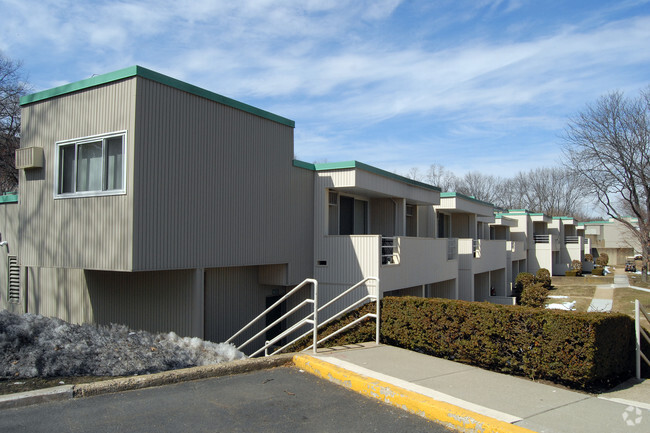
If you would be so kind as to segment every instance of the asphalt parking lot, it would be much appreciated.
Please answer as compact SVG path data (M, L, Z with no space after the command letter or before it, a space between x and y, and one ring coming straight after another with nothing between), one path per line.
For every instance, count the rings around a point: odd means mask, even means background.
M0 431L7 432L182 432L186 431L199 432L285 432L289 431L312 432L446 432L450 431L435 423L358 394L303 372L295 367L279 367L261 371L91 397L54 402L0 411Z

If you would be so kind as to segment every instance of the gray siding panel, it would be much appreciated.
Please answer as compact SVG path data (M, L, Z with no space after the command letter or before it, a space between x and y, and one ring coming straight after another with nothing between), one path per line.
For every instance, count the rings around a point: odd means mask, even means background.
M8 304L8 275L7 271L8 267L8 254L16 255L18 251L18 203L0 203L0 229L1 241L8 241L8 247L0 247L0 309L6 309L16 312L22 312L24 309L24 296L21 292L21 297L20 304Z
M192 336L192 285L195 274L192 270L180 271L148 272L119 272L85 271L88 289L88 294L94 315L94 322L100 324L118 323L125 324L134 329L140 329L152 332L174 332L182 336Z
M293 150L293 129L289 127L139 77L135 159L134 234L134 268L138 270L232 266L288 263L291 256L292 240L291 219L287 217L291 204L291 174Z
M131 248L132 222L129 210L132 202L132 171L131 167L133 144L135 89L135 79L129 79L121 82L35 103L23 107L22 114L23 128L21 134L21 147L39 146L44 148L45 165L42 169L20 170L20 258L23 265L31 266L100 269L131 270L132 266ZM127 143L126 170L127 174L126 195L79 198L54 199L55 142L123 130L127 130Z
M93 314L83 270L77 269L64 269L31 267L27 269L27 279L29 283L28 296L28 312L50 317L56 317L72 323L93 323Z
M312 171L292 167L291 176L292 200L291 209L288 216L291 222L290 231L290 247L291 260L289 267L288 284L294 286L300 283L306 278L313 278L314 254L314 175Z
M266 309L266 297L273 295L273 287L258 284L258 267L240 267L238 268L207 269L205 275L205 338L210 341L221 342L227 339L258 315ZM236 343L241 344L248 338L265 326L263 319L261 324L243 336L237 339ZM251 353L252 346L244 348L244 353Z
M122 324L134 329L140 329L152 332L174 332L182 336L192 336L192 285L195 271L133 272L86 271L78 269L37 268L32 267L27 270L29 285L29 312L49 316L57 317L73 323Z

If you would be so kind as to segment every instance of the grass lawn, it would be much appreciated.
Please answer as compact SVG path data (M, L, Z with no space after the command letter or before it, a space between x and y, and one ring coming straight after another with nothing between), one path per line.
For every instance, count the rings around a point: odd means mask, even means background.
M567 296L567 298L555 299L551 298L547 300L547 304L553 303L576 302L574 307L575 311L586 312L594 295L597 285L603 285L612 284L614 279L612 275L601 277L588 275L583 277L570 277L556 276L552 277L552 284L553 288L549 291L549 296ZM613 295L613 302L612 311L622 313L634 317L634 300L638 299L646 311L650 311L650 292L641 291L630 288L615 288ZM641 282L641 275L633 274L627 274L631 285L641 287L650 288L650 277L648 282Z
M611 284L613 277L602 277L598 281L594 281L595 277L572 277L554 276L552 279L552 288L549 292L549 296L565 296L568 298L548 298L546 304L556 303L575 302L575 311L582 312L586 312L590 304L596 289L596 286L602 284Z

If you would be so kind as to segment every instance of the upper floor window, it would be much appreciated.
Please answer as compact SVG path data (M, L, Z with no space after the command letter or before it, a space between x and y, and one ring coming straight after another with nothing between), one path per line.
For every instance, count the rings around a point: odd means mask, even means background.
M126 136L125 132L115 133L60 142L56 144L57 159L56 164L55 196L62 197L71 196L120 194L125 192L125 146Z

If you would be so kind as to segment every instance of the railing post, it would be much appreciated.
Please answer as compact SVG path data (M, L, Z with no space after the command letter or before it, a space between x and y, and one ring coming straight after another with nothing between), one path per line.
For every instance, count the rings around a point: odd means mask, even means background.
M641 351L640 318L640 304L638 298L635 301L635 326L636 348L636 377L639 381L641 378Z
M316 354L317 352L317 346L318 338L317 334L318 330L318 283L316 279L312 283L314 288L313 317L313 353Z
M376 300L376 345L380 345L380 281L378 277L376 281L377 282L376 287L377 287Z

